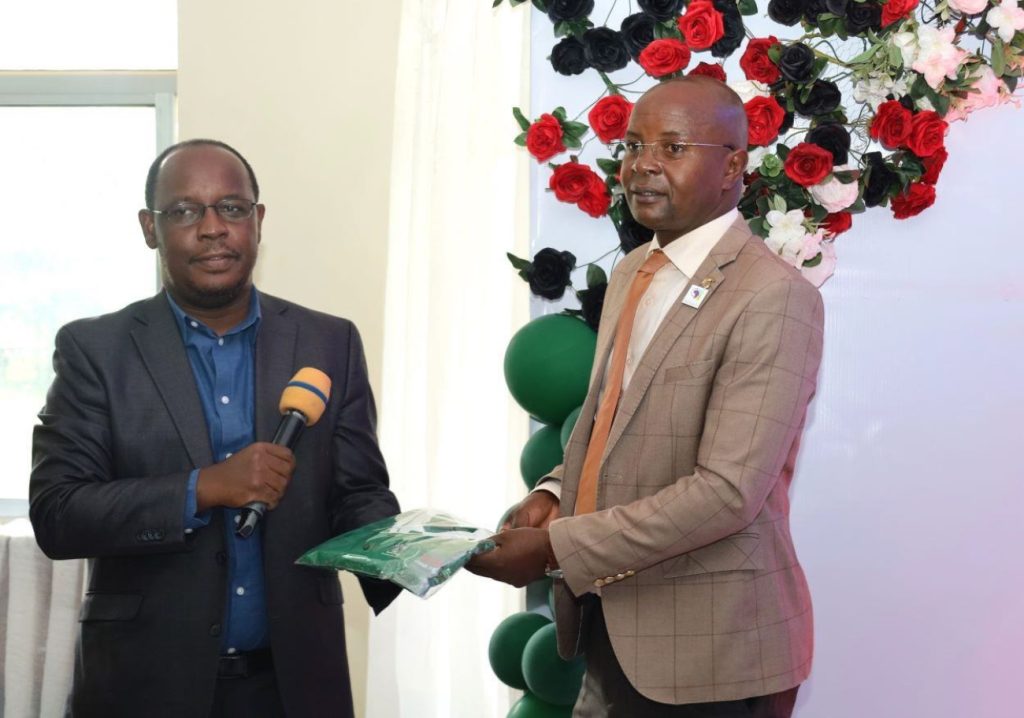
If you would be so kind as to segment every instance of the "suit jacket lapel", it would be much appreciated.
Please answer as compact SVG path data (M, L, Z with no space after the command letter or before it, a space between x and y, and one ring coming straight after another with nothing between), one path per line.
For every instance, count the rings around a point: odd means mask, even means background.
M604 459L617 441L648 390L657 371L662 365L673 346L701 309L683 304L680 297L662 322L641 358L626 390L621 397L606 447ZM701 307L706 306L712 295L726 281L721 269L734 260L751 235L745 220L740 216L729 228L701 264L690 283L701 285L708 279L708 291L701 303Z
M298 327L288 314L288 305L279 299L260 293L261 317L255 352L255 433L257 441L271 441L280 421L279 402L281 393L298 368L295 364L295 355Z
M137 325L131 332L131 336L179 434L191 462L196 468L213 464L207 428L195 380L175 318L164 294L160 293L151 299L140 303L136 315Z

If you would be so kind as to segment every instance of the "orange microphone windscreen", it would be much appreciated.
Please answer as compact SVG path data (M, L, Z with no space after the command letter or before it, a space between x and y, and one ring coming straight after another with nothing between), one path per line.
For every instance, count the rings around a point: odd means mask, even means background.
M330 395L331 387L331 380L325 373L318 369L310 367L304 367L297 372L285 387L280 400L279 407L282 414L292 411L299 411L306 419L306 426L311 426L319 420L323 413Z

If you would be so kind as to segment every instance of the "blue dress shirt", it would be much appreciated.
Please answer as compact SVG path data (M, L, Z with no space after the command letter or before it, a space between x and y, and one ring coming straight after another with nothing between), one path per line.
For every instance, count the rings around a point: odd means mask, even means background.
M178 323L199 394L215 461L220 462L254 442L254 349L260 321L260 312L257 292L253 288L249 311L245 320L222 335L218 335L202 323L186 314L167 293L167 297ZM246 539L239 538L234 531L240 513L238 509L223 507L214 510L223 511L228 559L228 586L221 652L228 654L260 648L269 644L262 551L262 536L260 526ZM190 474L185 507L185 529L187 533L200 529L210 522L211 510L198 515L196 491L199 469L194 469Z

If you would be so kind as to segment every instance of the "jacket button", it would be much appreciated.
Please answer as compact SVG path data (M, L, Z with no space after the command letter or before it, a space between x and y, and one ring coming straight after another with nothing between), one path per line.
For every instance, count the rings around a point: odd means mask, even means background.
M226 554L222 551L218 551L215 555L215 560L218 565L223 566L226 564Z
M220 636L221 632L221 624L212 624L209 630L209 634L214 637Z
M152 536L153 540L159 541L163 540L165 535L163 530L156 529L152 532Z

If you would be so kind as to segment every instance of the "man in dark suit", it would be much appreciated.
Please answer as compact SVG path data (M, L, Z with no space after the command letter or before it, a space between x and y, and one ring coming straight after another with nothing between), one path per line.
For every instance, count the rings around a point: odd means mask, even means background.
M39 545L52 559L90 558L90 572L68 713L77 716L352 716L340 588L336 574L294 565L305 550L335 535L399 512L375 435L375 410L359 335L353 324L255 291L252 281L264 212L254 171L238 152L219 141L193 140L169 148L154 161L147 179L146 206L138 215L147 244L160 253L164 291L109 315L72 322L58 331L54 361L56 374L34 435L30 514ZM308 365L328 374L334 387L322 418L305 433L295 451L268 443L279 421L278 398L293 373ZM263 501L270 509L250 538L235 535L240 506ZM363 591L377 613L398 595L393 586L364 580Z

